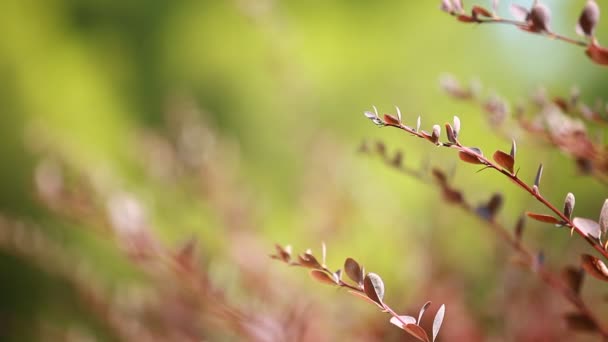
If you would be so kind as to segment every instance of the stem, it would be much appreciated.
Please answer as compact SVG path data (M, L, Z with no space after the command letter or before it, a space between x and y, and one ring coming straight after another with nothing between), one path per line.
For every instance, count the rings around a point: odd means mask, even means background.
M515 26L525 31L532 33L537 33L558 40L574 45L583 47L587 47L589 44L588 42L567 37L563 35L557 33L551 32L536 32L527 30L530 26L528 23L521 21L500 18L497 17L495 18L489 18L485 19L477 18L475 22L481 24L502 24Z

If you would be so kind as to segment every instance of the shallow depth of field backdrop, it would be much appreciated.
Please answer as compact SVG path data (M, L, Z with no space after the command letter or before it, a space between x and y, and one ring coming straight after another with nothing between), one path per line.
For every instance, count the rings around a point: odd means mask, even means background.
M96 233L93 223L59 214L38 200L35 177L42 159L68 160L74 174L86 174L101 194L135 197L145 209L147 225L165 246L178 246L192 236L197 237L201 266L232 304L261 316L278 315L295 303L327 319L313 325L323 339L402 339L401 331L389 324L387 315L345 293L312 281L302 270L285 266L268 258L274 243L292 244L297 253L309 247L319 255L322 240L328 245L328 265L340 268L345 257L353 257L385 279L388 302L411 315L427 300L448 305L444 329L467 329L500 339L509 326L560 319L533 312L548 290L531 274L517 271L502 244L479 221L444 203L436 188L393 171L375 158L356 152L363 141L383 140L389 151L402 150L412 168L426 162L454 172L454 180L472 202L487 200L493 192L504 192L506 201L498 218L511 228L523 211L543 209L501 175L458 162L456 155L394 130L375 128L362 114L374 105L382 112L393 112L397 104L410 124L421 114L423 129L449 121L456 113L462 120L462 138L468 145L507 150L511 143L493 132L480 108L449 99L439 88L439 78L448 72L465 83L477 78L485 88L516 102L542 86L551 94L564 95L577 85L587 103L606 95L607 70L590 62L579 49L557 41L520 33L511 27L463 25L439 10L439 1L326 1L236 0L212 1L7 0L0 11L0 211L3 216L20 222L58 244L76 269L81 262L90 266L100 287L109 288L118 301L140 296L139 289L153 287L117 248ZM13 341L71 339L113 340L111 331L78 297L62 277L8 250L0 252L0 339ZM545 164L544 195L559 205L569 190L577 194L577 216L597 217L607 189L590 177L576 176L576 167L567 157L523 135L518 138L520 176L532 182L538 161ZM529 222L524 237L529 247L543 250L547 264L558 267L579 262L577 251L590 250L579 238L541 223ZM192 175L175 166L156 136L174 133L176 115L197 127L191 153L206 163L205 171ZM545 1L553 9L553 26L570 35L584 1ZM276 283L273 303L259 298L242 270ZM202 335L211 340L239 340L230 327L214 321ZM601 285L589 278L584 295L591 301L604 300ZM516 306L523 318L505 314L507 305ZM182 280L166 278L166 287ZM603 22L598 29L600 37L607 27ZM508 16L506 0L500 10ZM111 211L112 203L98 205Z

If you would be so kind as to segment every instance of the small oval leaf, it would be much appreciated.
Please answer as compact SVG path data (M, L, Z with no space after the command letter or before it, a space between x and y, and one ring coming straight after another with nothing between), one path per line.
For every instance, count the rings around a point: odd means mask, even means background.
M384 294L384 285L382 280L380 276L374 273L368 273L364 279L364 291L367 296L372 300L380 305L383 305L382 302Z
M493 154L493 159L502 167L508 171L512 174L513 173L514 165L514 160L512 156L511 155L499 150L498 150Z
M405 322L405 325L410 324L414 324L416 323L416 319L414 317L405 315L400 315L399 318L395 317L396 316L391 317L390 322L391 323L402 329L404 328L404 323L401 322Z
M354 282L359 285L360 284L362 284L363 277L362 273L361 268L358 262L351 258L347 258L345 261L344 270L349 278Z
M608 267L606 267L605 263L597 258L587 254L583 254L581 257L581 263L584 270L589 274L597 279L608 282Z
M389 125L394 125L399 126L400 124L400 123L399 119L392 115L386 114L384 116L384 122Z
M553 216L535 213L530 212L526 212L526 215L531 218L541 222L553 224L559 224L562 222Z
M415 324L407 324L403 329L411 335L422 341L426 342L430 342L429 338L427 334L424 329L419 326Z
M598 239L600 236L601 231L600 229L600 225L596 222L590 219L585 218L575 217L573 220L574 225L582 232L588 236Z
M331 285L335 285L337 284L334 278L323 271L314 269L310 271L310 276L311 274L312 278L322 283Z
M458 155L461 160L468 163L475 164L483 164L478 158L478 157L474 155L464 151L460 151Z
M608 65L608 49L605 48L599 45L594 41L589 46L585 52L590 59L597 64L602 65Z

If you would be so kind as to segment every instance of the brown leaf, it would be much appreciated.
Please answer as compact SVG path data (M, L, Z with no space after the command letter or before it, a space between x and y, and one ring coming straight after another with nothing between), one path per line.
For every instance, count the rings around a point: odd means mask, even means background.
M462 22L469 23L477 22L479 21L475 18L471 16L465 15L463 14L458 16L457 19Z
M506 153L499 150L497 150L493 155L493 159L501 166L512 174L514 170L513 171L514 165L514 161L513 157L509 154Z
M586 315L578 313L569 313L564 315L564 319L566 320L568 328L577 331L581 331L592 332L597 331L597 327L595 323Z
M584 276L584 272L582 269L571 266L568 266L563 269L561 274L563 279L570 289L573 292L578 295L580 292Z
M602 47L597 43L595 39L594 40L591 44L590 44L586 50L586 53L589 58L597 64L602 65L608 65L608 49Z
M380 276L374 273L368 273L364 279L364 291L367 296L372 300L382 306L384 302L382 302L384 294L384 285L382 280Z
M363 278L362 271L360 266L358 262L351 258L346 258L344 266L344 270L349 278L357 284L362 284Z
M287 263L291 260L291 246L287 246L284 248L278 244L275 244L276 254L270 256L274 259L277 259Z
M399 119L394 116L389 114L385 114L384 116L384 120L386 124L399 126L400 124L400 123Z
M447 137L450 142L455 144L457 142L456 139L456 134L454 130L450 124L446 122L445 126Z
M302 266L310 268L319 269L323 267L321 265L314 256L309 251L304 254L300 254L299 257L299 261L301 265Z
M404 330L421 341L428 342L430 342L429 338L425 330L421 327L415 324L409 324L405 325Z
M587 254L581 254L581 264L583 268L587 273L596 278L603 281L608 281L608 269L603 261L602 261L597 258Z
M470 153L464 151L460 151L458 155L461 160L468 163L475 164L483 164L479 159L478 157Z
M312 278L322 283L332 285L337 285L337 284L333 278L329 275L323 271L315 269L314 269L310 271L310 276L311 274Z
M476 18L480 16L489 17L489 18L493 17L492 13L488 10L480 6L473 6L472 11L472 16Z
M528 29L533 32L550 32L551 13L548 7L541 3L537 3L537 4L533 6L528 16L527 20L530 24Z
M562 222L553 216L535 213L530 212L526 212L526 215L531 218L541 222L553 224L559 224Z

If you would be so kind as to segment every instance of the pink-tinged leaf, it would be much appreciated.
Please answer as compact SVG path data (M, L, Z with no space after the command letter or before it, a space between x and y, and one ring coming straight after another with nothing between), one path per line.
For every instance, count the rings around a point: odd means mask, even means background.
M572 217L573 211L575 204L575 198L573 194L572 193L568 193L565 199L564 204L563 214L570 219Z
M453 123L454 123L453 130L455 138L458 138L461 128L461 124L460 120L458 116L454 116Z
M448 13L452 13L452 12L454 9L452 5L451 0L442 0L440 7L441 10Z
M480 16L489 17L489 18L493 17L492 13L488 10L483 7L479 6L473 6L471 13L472 13L472 16L476 18Z
M362 271L360 266L355 260L351 258L347 258L345 261L344 269L348 277L354 282L359 285L363 283L363 276Z
M583 254L581 257L581 264L584 270L589 274L597 279L608 282L608 267L606 267L605 263L597 258L587 254Z
M310 271L310 276L311 274L312 278L322 283L330 285L337 285L336 281L332 277L323 271L314 269Z
M372 300L364 294L353 290L348 290L349 293L356 296L357 297L363 299L367 302L374 305L378 306L380 309L384 310L384 307L376 302Z
M590 219L585 218L575 217L573 220L574 225L582 232L586 235L596 239L598 239L601 235L600 225L596 222Z
M594 40L588 47L586 51L587 56L593 61L597 64L602 65L608 65L608 49L602 47Z
M527 20L528 14L529 16L529 11L525 7L515 4L511 4L510 9L511 15L517 20L523 21Z
M420 324L422 317L425 312L431 304L431 301L427 301L421 308L419 311L418 320L418 324Z
M431 141L436 144L438 144L441 131L441 129L439 125L433 125L431 137Z
M455 10L460 12L463 11L463 5L462 0L452 0L453 5Z
M599 218L599 226L602 233L605 234L608 230L608 198L604 203L601 210Z
M391 317L390 322L391 323L402 329L404 328L404 325L410 324L414 324L416 323L416 319L414 317L405 315L400 315L399 318L395 317L396 316Z
M445 315L445 305L441 305L441 306L437 312L434 319L432 329L432 341L434 342L435 341L438 334L442 325L443 320Z
M537 3L532 9L529 14L528 19L530 23L529 30L533 32L550 32L550 28L551 14L550 9L542 3Z
M385 114L384 116L384 120L386 124L391 125L395 125L399 126L400 124L399 119L394 116L389 114Z
M382 302L384 294L384 284L380 276L374 273L368 273L364 279L364 291L367 296L372 300L382 306Z
M580 313L569 313L564 315L568 328L575 331L588 332L593 332L597 331L597 325L590 319L588 315L584 315Z
M460 151L458 155L461 160L468 163L475 164L483 164L479 159L478 157L470 153L464 151Z
M576 26L576 31L579 35L588 37L592 37L600 16L600 10L597 4L594 0L588 0L580 16Z
M427 334L424 329L419 326L415 324L407 324L403 329L411 335L424 342L430 342L429 338Z
M562 222L553 216L535 213L530 212L526 212L526 215L531 218L541 222L553 224L559 224Z
M511 155L499 150L497 150L493 155L493 159L502 167L508 171L512 174L514 171L514 160L512 156Z
M583 269L570 266L568 266L563 269L561 274L564 281L572 292L578 295L580 291L584 277L584 273Z
M454 130L450 124L446 122L445 127L448 140L448 141L455 144L456 142L456 135Z

